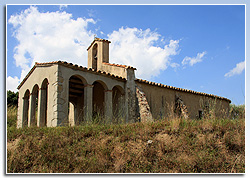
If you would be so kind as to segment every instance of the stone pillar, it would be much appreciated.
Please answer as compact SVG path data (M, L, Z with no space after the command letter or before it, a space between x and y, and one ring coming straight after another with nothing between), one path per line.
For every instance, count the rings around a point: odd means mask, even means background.
M74 104L70 102L69 105L69 125L71 126L75 126L75 109Z
M91 85L87 84L86 86L85 84L84 91L84 118L86 122L91 122L92 120L92 113L93 109L92 111L93 105L93 89L94 85Z
M105 117L106 123L112 123L113 112L111 111L113 110L112 105L112 90L106 90L105 93L105 97L104 101L105 105Z
M53 104L52 108L53 114L53 118L49 124L47 124L51 127L62 126L67 126L69 125L68 116L68 108L69 108L68 104L69 90L68 85L68 81L65 81L59 65L58 64L58 68L54 73L55 78L56 76L56 81L52 83L52 88L50 92L48 92L53 94Z
M42 89L39 89L38 107L38 118L37 125L38 127L42 127L46 126L46 112L47 106L46 108L47 104L46 102L47 100L46 93L46 89L44 88L40 88Z
M35 113L36 99L34 93L32 93L30 94L29 109L29 114L28 123L28 127L34 126L35 125L34 121L35 123Z
M126 113L128 113L126 119L128 123L133 122L131 123L136 122L137 117L138 119L136 112L136 99L135 82L135 78L134 69L127 69L127 79L125 93L125 98L127 102L126 103L127 106Z

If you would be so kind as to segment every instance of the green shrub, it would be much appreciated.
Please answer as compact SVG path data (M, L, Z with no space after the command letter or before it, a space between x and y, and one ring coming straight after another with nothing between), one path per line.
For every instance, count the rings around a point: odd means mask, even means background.
M230 118L235 119L240 119L245 118L245 105L240 105L230 104L230 108L229 115L230 113Z
M17 107L18 103L18 92L16 92L16 93L9 90L7 92L7 105L9 106L13 106Z

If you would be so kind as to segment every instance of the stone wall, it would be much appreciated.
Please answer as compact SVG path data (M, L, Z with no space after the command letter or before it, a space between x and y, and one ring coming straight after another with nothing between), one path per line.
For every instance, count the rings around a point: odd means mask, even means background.
M146 96L148 103L150 107L153 118L158 119L172 115L176 112L176 96L180 99L185 107L185 111L187 111L188 118L194 119L198 119L200 115L200 111L204 113L206 109L210 109L210 113L213 110L216 117L224 117L228 115L230 101L225 99L220 99L204 95L195 94L190 92L186 92L169 88L166 88L141 82L136 81L136 85L141 88L144 92Z
M142 122L148 122L153 121L152 113L151 113L149 105L145 94L142 89L138 86L136 86L136 93L138 106L139 120Z

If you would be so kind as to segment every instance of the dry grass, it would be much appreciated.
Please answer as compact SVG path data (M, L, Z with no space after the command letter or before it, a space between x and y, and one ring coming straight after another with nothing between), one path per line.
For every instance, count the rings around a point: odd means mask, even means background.
M7 161L7 169L8 173L245 173L245 124L244 119L217 119L189 120L174 118L176 119L158 121L151 123L138 123L118 125L99 125L95 124L75 127L37 128L33 128L17 129L13 127L8 127Z

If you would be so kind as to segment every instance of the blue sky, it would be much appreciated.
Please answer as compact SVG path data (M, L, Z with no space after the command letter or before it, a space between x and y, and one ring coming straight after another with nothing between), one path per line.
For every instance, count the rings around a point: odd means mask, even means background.
M17 86L33 65L35 61L40 62L52 61L60 59L87 66L87 53L86 49L96 33L97 37L111 40L110 49L110 62L131 65L137 68L137 77L169 85L222 96L231 99L233 104L244 104L245 100L245 6L241 5L127 5L120 6L116 5L70 5L66 6L50 5L31 6L27 5L8 5L7 10L7 89L16 90Z

